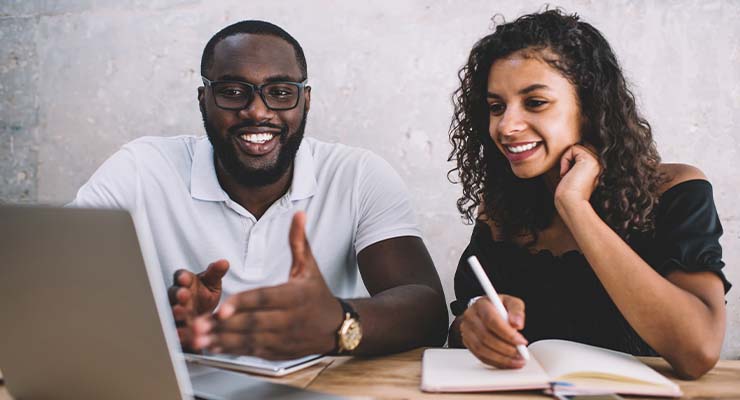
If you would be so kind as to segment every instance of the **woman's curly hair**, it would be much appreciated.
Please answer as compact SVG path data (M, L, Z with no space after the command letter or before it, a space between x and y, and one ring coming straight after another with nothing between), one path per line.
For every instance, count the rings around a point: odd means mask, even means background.
M596 211L607 224L625 239L631 231L651 231L654 227L653 211L659 198L658 190L665 178L658 170L660 160L648 122L638 114L634 96L628 87L613 51L601 33L590 24L580 21L577 15L567 15L557 9L522 16L513 22L498 25L493 33L479 40L473 48L466 64L458 73L461 84L452 97L455 109L449 133L453 149L448 160L456 160L457 165L447 176L457 172L463 187L463 196L457 200L457 208L471 224L482 200L483 207L478 214L492 219L506 237L524 234L535 235L549 225L555 212L552 193L548 192L542 178L520 179L514 175L508 161L495 145L489 134L489 111L486 99L489 72L493 63L519 50L527 49L562 73L575 87L581 112L583 142L595 147L602 171L590 201Z

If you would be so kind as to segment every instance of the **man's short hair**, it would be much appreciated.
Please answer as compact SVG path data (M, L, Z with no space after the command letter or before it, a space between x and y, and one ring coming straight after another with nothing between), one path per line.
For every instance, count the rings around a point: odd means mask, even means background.
M201 61L201 75L207 77L207 71L213 66L214 60L214 48L220 41L228 37L239 34L258 34L276 36L286 41L292 46L302 74L301 80L307 79L307 64L303 50L298 41L283 29L269 22L257 20L244 20L228 26L219 31L209 40L204 49Z

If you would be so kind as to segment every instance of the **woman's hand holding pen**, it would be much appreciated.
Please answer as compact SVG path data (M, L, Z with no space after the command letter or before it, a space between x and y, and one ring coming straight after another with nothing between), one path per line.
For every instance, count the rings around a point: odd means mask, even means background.
M527 341L518 330L524 329L525 315L525 303L517 297L506 295L499 295L501 300L508 313L508 321L504 320L489 299L484 296L475 301L463 314L460 329L463 344L480 360L498 368L520 368L524 366L526 361L517 350L516 345L526 345Z

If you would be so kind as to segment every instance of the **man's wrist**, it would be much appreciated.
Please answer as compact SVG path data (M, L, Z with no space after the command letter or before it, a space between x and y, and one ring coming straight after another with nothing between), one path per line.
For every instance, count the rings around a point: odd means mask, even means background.
M360 323L360 318L352 305L345 301L339 298L336 298L342 310L342 320L335 334L336 340L335 354L348 354L355 350L359 345L362 339L362 329Z
M337 334L344 320L344 316L342 310L341 305L335 297L331 307L326 310L326 315L330 316L327 320L326 341L326 345L325 349L322 353L330 355L334 355L337 354L338 344L338 336Z

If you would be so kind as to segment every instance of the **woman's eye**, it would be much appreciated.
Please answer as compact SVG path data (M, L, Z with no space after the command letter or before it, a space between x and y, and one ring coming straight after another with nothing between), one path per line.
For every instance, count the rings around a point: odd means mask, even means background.
M525 105L529 108L538 108L546 104L548 102L547 101L535 99L530 99L526 100Z
M491 103L493 104L489 104L489 109L491 114L496 115L500 115L504 112L505 108L505 105L501 103Z

